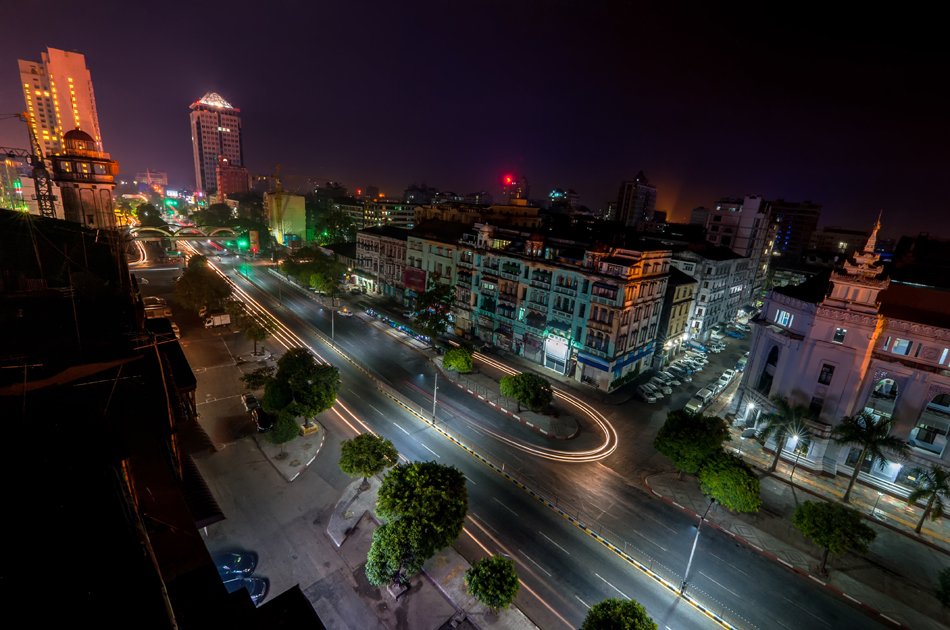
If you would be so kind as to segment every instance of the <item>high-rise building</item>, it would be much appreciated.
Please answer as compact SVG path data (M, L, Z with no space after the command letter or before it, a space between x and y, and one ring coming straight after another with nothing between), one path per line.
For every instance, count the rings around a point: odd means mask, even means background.
M612 219L629 226L637 226L645 222L652 220L656 202L656 188L649 183L643 171L639 171L634 180L627 180L622 182L618 196L616 212Z
M766 280L774 236L772 232L773 225L770 220L770 204L757 195L747 195L743 198L724 198L717 201L713 208L708 210L705 224L707 241L730 249L738 255L749 258L755 269L754 277L749 285L750 296L758 295Z
M89 135L101 151L103 147L96 105L90 72L86 67L84 54L49 48L41 54L41 62L18 60L21 82L29 123L46 155L58 153L64 148L63 135L74 129L80 129Z
M808 248L811 238L817 227L821 212L821 206L807 201L799 203L787 202L781 199L771 202L770 216L774 224L775 236L773 255L796 261L801 257L804 250Z
M230 167L244 167L240 111L215 92L209 92L190 106L190 115L196 183L196 188L207 193L216 193L218 188L217 171L219 157L226 159Z

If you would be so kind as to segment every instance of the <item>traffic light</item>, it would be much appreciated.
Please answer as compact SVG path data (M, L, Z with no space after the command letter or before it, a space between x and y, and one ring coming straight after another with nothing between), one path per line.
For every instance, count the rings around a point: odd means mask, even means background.
M241 238L237 240L237 245L239 249L247 249L249 245L249 242L247 238Z

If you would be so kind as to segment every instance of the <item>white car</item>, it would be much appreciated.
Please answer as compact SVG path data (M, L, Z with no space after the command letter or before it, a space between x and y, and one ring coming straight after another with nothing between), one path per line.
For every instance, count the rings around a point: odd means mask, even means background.
M690 371L686 366L674 365L669 366L668 371L672 374L682 382L692 382L692 377Z
M639 397L646 402L651 403L657 402L658 398L653 392L646 388L641 385L636 388L636 391Z
M349 317L353 315L353 313L348 307L344 306L337 311L337 314L344 317Z
M663 392L657 387L651 383L647 382L639 386L652 394L658 399L664 396Z
M675 374L667 370L657 372L656 377L669 384L670 386L675 387L681 385L682 381Z
M736 373L737 372L733 369L726 369L723 373L721 377L722 378L724 377L730 381L735 377Z
M648 384L652 385L662 392L665 395L672 395L672 389L670 385L664 382L660 379L656 377L652 377L648 382Z

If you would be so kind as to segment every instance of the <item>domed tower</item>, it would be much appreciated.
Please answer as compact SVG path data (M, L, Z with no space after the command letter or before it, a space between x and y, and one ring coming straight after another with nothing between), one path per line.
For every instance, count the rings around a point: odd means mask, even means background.
M87 227L109 229L116 227L113 205L114 178L118 171L118 163L110 158L109 154L99 150L95 141L88 133L75 129L66 133L63 138L64 148L62 152L51 157L53 168L53 179L60 189L65 219L79 223Z

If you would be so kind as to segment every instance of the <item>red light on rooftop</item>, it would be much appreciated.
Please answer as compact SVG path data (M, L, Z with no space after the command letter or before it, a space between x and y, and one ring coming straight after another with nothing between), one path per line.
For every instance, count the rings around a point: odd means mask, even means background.
M510 175L506 175L503 177L503 181L505 185L510 185L512 184L514 180L512 176Z

